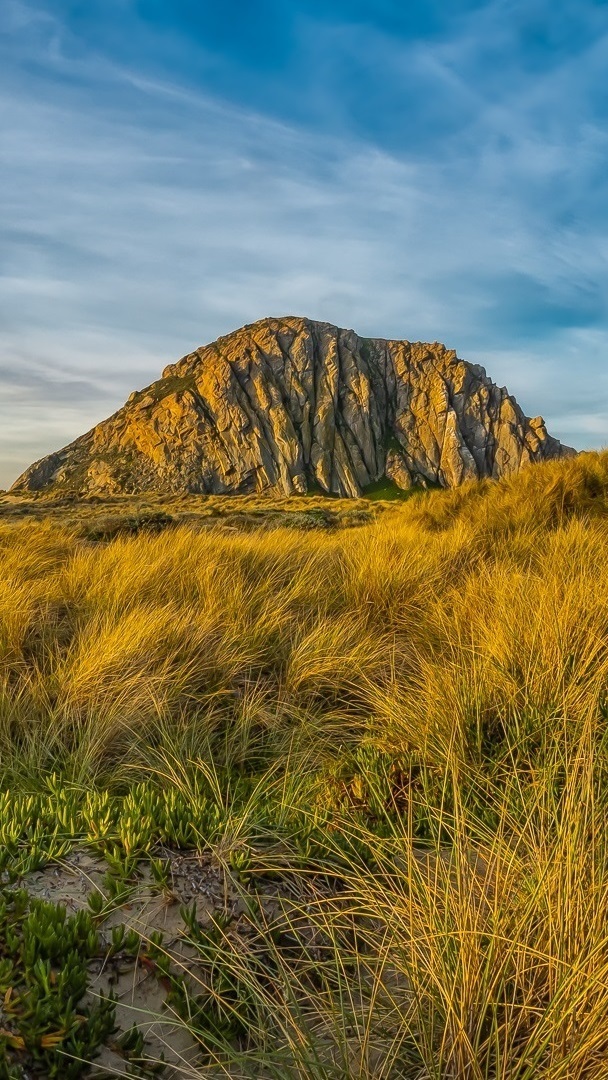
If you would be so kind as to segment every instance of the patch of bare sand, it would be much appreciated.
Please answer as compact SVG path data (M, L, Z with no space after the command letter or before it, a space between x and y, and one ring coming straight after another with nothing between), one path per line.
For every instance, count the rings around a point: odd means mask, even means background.
M214 914L222 913L236 919L246 908L231 876L203 855L166 851L164 855L168 865L167 887L163 888L153 880L148 868L143 864L127 901L112 909L100 925L100 935L108 951L106 957L91 962L89 996L113 993L116 1000L116 1031L114 1041L136 1024L145 1040L145 1056L151 1062L164 1060L167 1064L163 1077L186 1080L197 1075L196 1065L200 1049L166 1002L167 986L156 976L153 965L146 961L145 945L155 933L163 934L162 947L176 969L188 979L196 991L197 973L197 953L186 941L187 929L180 912L182 905L196 904L198 921L205 926ZM108 868L104 858L76 849L66 857L26 876L21 883L31 896L62 905L72 914L87 907L90 894L99 890L105 897L104 878ZM113 927L121 926L137 932L143 942L140 956L109 955ZM116 1076L129 1076L125 1062L116 1049L105 1048L94 1064L95 1071L103 1069Z

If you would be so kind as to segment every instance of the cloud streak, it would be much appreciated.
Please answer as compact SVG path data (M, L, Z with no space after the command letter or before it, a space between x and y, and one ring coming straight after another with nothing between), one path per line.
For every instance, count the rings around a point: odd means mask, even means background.
M203 83L197 87L73 44L70 29L47 14L12 2L2 27L5 41L0 91L3 156L8 165L1 204L0 484L7 484L32 460L66 442L118 407L132 389L155 379L164 364L208 339L267 314L297 313L352 326L362 333L446 341L508 385L531 415L543 410L553 431L579 446L601 444L608 410L608 381L604 372L608 327L608 225L601 186L608 145L600 113L588 103L598 71L608 58L608 35L598 34L548 70L523 72L512 61L512 85L502 90L483 63L483 49L504 47L504 8L486 4L481 26L463 18L438 42L395 41L357 24L344 28L341 64L367 48L375 63L385 60L392 97L423 109L428 84L450 120L434 138L399 139L398 126L375 135L353 120L314 125L222 99ZM323 46L329 49L337 34L326 29L319 46L319 100L338 101L337 86L323 83Z

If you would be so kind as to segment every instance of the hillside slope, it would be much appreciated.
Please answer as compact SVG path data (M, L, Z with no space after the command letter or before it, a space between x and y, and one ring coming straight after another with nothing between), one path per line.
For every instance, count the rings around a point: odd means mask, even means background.
M511 475L528 463L575 453L548 434L542 418L528 419L508 391L493 384L481 367L463 361L443 345L361 338L352 331L300 318L266 319L232 333L166 367L160 380L131 395L123 408L66 447L32 465L14 484L14 490L69 490L81 494L157 491L225 494L272 491L286 495L314 490L353 498L382 478L404 490L414 484L454 487L467 479Z

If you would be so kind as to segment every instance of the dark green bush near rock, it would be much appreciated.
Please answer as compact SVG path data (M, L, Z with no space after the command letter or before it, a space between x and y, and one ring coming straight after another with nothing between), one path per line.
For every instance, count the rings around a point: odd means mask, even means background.
M98 519L94 523L84 526L82 530L82 537L90 541L109 541L121 536L132 536L142 532L158 532L174 524L174 518L168 513L161 511L155 511L146 513L142 512L133 516L121 515Z

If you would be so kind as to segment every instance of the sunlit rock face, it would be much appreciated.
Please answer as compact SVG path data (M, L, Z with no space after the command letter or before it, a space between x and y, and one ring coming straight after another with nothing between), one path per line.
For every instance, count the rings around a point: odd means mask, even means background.
M61 450L32 465L14 484L14 490L73 492L81 495L147 491L209 493L274 492L288 494L311 490L356 497L383 478L401 488L432 484L451 488L470 478L506 476L530 463L575 453L548 434L542 418L527 419L509 392L493 384L482 368L462 360L441 344L362 338L352 331L299 317L264 319L221 338L165 368L161 379L131 396L118 412Z

